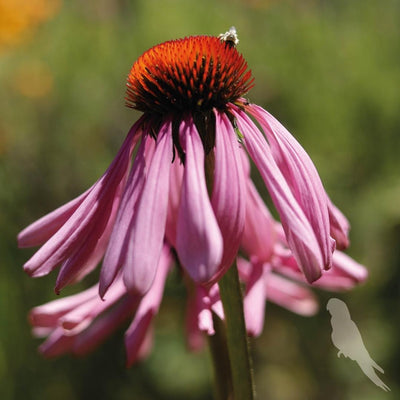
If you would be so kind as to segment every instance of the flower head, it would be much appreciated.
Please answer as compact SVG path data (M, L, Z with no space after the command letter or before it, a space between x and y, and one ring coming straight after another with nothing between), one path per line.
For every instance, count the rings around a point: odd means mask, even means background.
M134 64L128 76L126 102L128 106L151 114L158 114L162 117L166 114L174 114L181 118L184 112L192 113L217 109L225 109L230 102L234 102L246 93L252 85L253 79L245 61L242 55L232 46L228 45L225 41L213 36L196 36L166 42L153 47L144 53Z
M253 304L256 298L261 311L266 297L278 299L285 292L301 298L307 290L292 291L295 286L274 275L276 269L297 280L317 281L335 264L334 247L344 248L348 243L348 222L327 196L315 167L305 151L291 134L267 111L243 98L253 84L253 78L242 55L236 49L236 32L232 29L220 37L198 36L165 42L146 51L134 64L128 76L126 102L129 107L143 111L142 117L133 125L116 157L102 177L82 195L32 224L19 234L18 240L21 247L43 245L23 267L32 276L43 276L61 265L56 284L56 291L83 278L103 260L98 288L102 298L117 285L123 285L130 296L146 299L162 273L165 243L172 247L183 272L195 286L199 294L193 304L201 305L201 328L212 333L208 311L217 298L218 281L237 258L240 247L248 257L251 273L241 272L248 291L245 301ZM280 216L280 224L273 220L251 181L249 156L259 171ZM258 333L261 319L257 316L254 330ZM128 331L142 332L135 324ZM268 275L267 283L260 283ZM351 278L348 287L355 283Z

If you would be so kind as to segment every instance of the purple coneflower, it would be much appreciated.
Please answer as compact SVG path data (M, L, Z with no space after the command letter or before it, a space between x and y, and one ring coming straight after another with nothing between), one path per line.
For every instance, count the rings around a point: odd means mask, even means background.
M23 267L33 277L43 276L61 265L55 288L57 293L68 284L81 280L103 260L99 283L84 292L33 309L30 318L36 334L48 337L40 349L47 357L65 353L84 354L94 348L125 320L134 317L125 337L129 365L146 354L151 346L151 322L159 307L167 275L174 261L180 265L189 291L187 324L188 344L194 350L203 344L203 333L214 335L212 312L224 319L224 312L220 297L218 281L237 259L240 279L245 287L244 308L247 331L252 336L260 335L263 326L265 301L269 300L300 314L311 315L317 311L316 300L307 286L312 283L326 289L349 289L366 278L366 269L334 248L347 248L349 223L328 198L312 161L292 135L268 112L242 98L253 85L253 79L244 59L236 49L237 39L235 30L219 37L199 36L166 42L149 49L135 62L128 77L127 106L144 112L139 120L133 125L116 157L102 177L83 194L27 227L18 237L20 247L43 245ZM282 221L275 222L250 179L249 156L259 170ZM237 258L239 250L244 258Z
M99 288L102 298L120 273L128 292L143 295L148 291L155 278L165 238L171 244L181 265L194 282L209 288L224 274L235 258L242 240L246 216L246 198L250 196L243 158L249 155L260 172L280 216L287 243L307 280L311 283L321 277L321 271L331 268L335 242L342 247L347 244L347 222L329 200L312 161L299 144L277 120L262 108L242 98L253 85L253 78L245 60L235 47L236 35L231 31L222 37L198 36L165 42L146 51L134 64L128 77L126 103L130 107L144 112L142 117L134 124L115 159L101 178L85 193L29 226L18 237L20 247L43 245L24 266L26 272L33 277L43 276L61 265L56 284L56 291L83 278L103 260Z

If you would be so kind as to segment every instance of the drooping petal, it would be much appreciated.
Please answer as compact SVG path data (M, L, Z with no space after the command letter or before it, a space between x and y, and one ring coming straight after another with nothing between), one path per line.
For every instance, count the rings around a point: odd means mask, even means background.
M325 290L336 291L348 290L352 288L356 285L365 281L368 275L368 272L366 268L341 251L336 250L333 254L333 264L331 269L327 271L323 271L321 278L311 284L311 285ZM306 283L304 276L301 272L295 259L289 250L278 244L275 248L275 254L274 261L272 264L275 271L297 281Z
M96 218L96 199L99 194L99 189L95 186L83 202L69 219L24 265L24 270L30 275L34 277L42 276L47 274L63 261L70 256L73 251L82 243L83 238L85 238L88 231L90 222Z
M60 318L59 322L64 329L68 330L68 334L75 334L80 332L92 323L94 319L100 315L126 294L126 289L121 278L112 285L112 289L110 290L106 299L102 300L98 295L92 299L86 301L75 307Z
M34 326L31 331L33 337L34 336L36 338L46 338L51 335L54 330L54 328L43 327L37 326L39 327Z
M149 137L144 137L137 153L130 173L128 179L117 216L104 258L100 276L100 280L99 293L102 298L114 280L118 272L125 262L128 245L131 239L130 233L132 229L133 220L145 180L146 176L146 164L151 161L151 157L154 151L155 144L153 139ZM147 158L147 153L151 153Z
M226 271L231 265L237 254L240 244L244 227L246 208L246 182L242 165L238 140L233 128L227 116L223 113L215 111L216 121L216 130L214 182L211 202L223 239L223 254L221 263L216 274L212 279L210 283L216 282Z
M121 182L111 203L107 205L103 211L105 216L94 221L90 231L87 235L87 240L82 243L80 247L76 250L74 254L63 263L58 274L55 289L56 294L68 284L76 282L80 280L93 270L100 262L106 250L120 202L121 194L126 182Z
M184 169L183 165L179 160L175 160L171 166L170 179L169 197L168 206L168 210L165 235L169 243L174 247L176 246L176 241L177 219L180 203L181 191L183 176Z
M69 353L80 356L86 355L97 348L101 343L120 327L121 324L131 317L137 307L140 298L134 296L126 295L124 298L111 308L108 306L103 309L101 314L94 320L88 321L84 319L79 326L72 330L67 330L63 327L58 327L52 332L44 343L39 347L39 351L46 357L54 357ZM98 303L102 301L97 297Z
M294 254L305 275L310 282L314 281L321 276L321 270L323 266L323 261L320 247L313 230L308 220L293 195L284 177L273 159L270 148L261 133L245 113L233 111L237 119L238 126L244 137L244 142L247 150L257 167L269 191L271 197L281 217L282 224L285 232L288 243Z
M263 329L264 323L265 310L266 296L264 278L264 272L263 263L258 262L256 263L250 263L241 258L239 258L237 262L239 271L245 268L250 269L250 273L248 274L248 278L245 282L246 284L246 289L244 297L244 305L243 303L245 317L246 329L249 335L256 337L260 335Z
M368 276L368 272L366 268L341 251L336 251L333 255L333 266L329 271L325 271L320 279L312 285L325 290L336 291L349 290L366 280Z
M30 312L30 320L35 335L47 336L47 340L38 349L47 357L53 357L67 353L72 353L76 355L82 355L86 354L95 348L107 337L113 332L129 317L133 315L141 299L139 296L133 296L128 294L120 276L112 286L105 300L101 300L98 294L98 285L78 294L66 297L35 308Z
M77 294L52 301L43 305L33 308L29 314L29 319L32 326L39 327L48 327L53 328L58 325L58 322L61 317L76 307L92 299L97 297L98 286L96 285L89 289Z
M312 292L307 288L271 272L265 276L265 289L268 300L295 313L305 316L313 316L318 310L318 304Z
M187 301L186 311L185 326L186 340L187 346L190 351L196 352L204 348L205 342L203 334L198 327L198 315L196 311L196 299L194 295L190 295Z
M220 295L218 283L214 284L214 285L207 289L207 295L209 299L211 310L222 320L226 319L225 318L223 306Z
M52 237L71 216L85 199L92 188L90 188L78 197L65 204L31 224L18 234L18 246L21 248L38 246L44 243Z
M73 344L72 351L74 355L83 356L93 351L110 336L127 320L132 316L137 308L139 301L139 297L128 294L114 306L104 312L97 318L84 330L75 336L76 338Z
M245 227L242 239L242 248L253 260L255 257L257 262L268 262L272 256L276 238L276 234L274 226L275 222L265 204L258 193L254 185L250 179L248 179L247 184L246 214Z
M58 320L58 324L64 329L67 335L74 335L82 331L89 326L93 319L99 315L105 309L109 307L108 303L104 302L97 296L79 305L63 316Z
M88 234L91 230L93 223L105 224L111 214L103 212L108 205L112 203L120 185L125 181L129 169L132 152L135 145L141 132L139 120L131 129L120 150L117 156L105 173L92 188L79 206L71 216L65 223L34 255L24 266L25 271L32 276L36 277L45 275L55 268L59 264L64 261L74 253L82 244L86 239Z
M222 302L220 297L218 284L215 284L208 288L200 285L196 285L189 298L187 307L186 322L187 340L190 350L197 351L203 347L205 343L204 338L204 334L211 336L215 334L213 315L214 313L219 319L224 320L225 317Z
M273 253L273 249L276 237L275 221L269 211L267 207L258 192L250 177L250 164L247 153L243 149L240 153L241 159L241 164L245 175L246 185L246 208L245 225L242 240L242 248L247 254L252 259L256 257L256 261L268 262Z
M349 276L358 283L364 282L368 276L368 270L362 265L357 262L346 254L340 251L336 251L333 256L333 261L335 270L336 270L345 276Z
M154 330L153 326L150 326L147 330L147 331L144 338L141 343L137 351L136 360L136 361L140 361L144 359L149 355L151 351L153 346L154 336Z
M205 345L204 331L199 327L205 323L200 321L200 319L204 319L204 315L200 317L200 315L206 307L203 302L203 297L199 295L199 291L196 287L192 293L188 294L185 323L186 331L186 339L188 348L192 351L200 351ZM215 333L212 320L211 310L208 309L208 316L206 311L205 319L208 321L208 326L206 326L206 330L210 335Z
M328 206L330 226L330 233L332 237L336 240L336 245L339 250L346 249L349 245L349 238L348 236L350 228L350 225L347 219L339 209L328 199Z
M186 157L177 227L176 248L180 261L188 273L195 282L204 283L210 280L216 272L221 262L223 250L223 239L208 196L204 170L204 151L202 142L193 122L183 121L180 127L181 135L185 140Z
M167 213L169 184L169 180L172 152L172 143L171 122L169 121L162 126L158 135L157 143L155 151L148 169L148 173L132 224L131 239L128 245L124 269L124 281L127 288L132 292L142 294L146 293L149 289L155 277L162 250Z
M63 328L59 327L54 330L45 341L39 347L39 351L44 357L48 358L52 358L57 357L61 355L70 353L76 338L75 336L66 336Z
M256 105L250 105L246 108L256 119L263 129L269 141L274 159L286 180L294 195L310 223L314 231L322 253L324 268L329 269L332 264L332 253L334 249L334 244L333 240L330 236L330 226L328 210L328 197L323 187L322 183L314 165L309 156L291 134L287 131L285 127L270 114L262 108Z
M196 293L197 303L197 311L196 309L197 321L198 327L201 332L206 332L209 336L215 334L214 326L213 324L212 309L211 311L212 302L206 289L202 287L197 287Z
M170 248L164 244L158 267L157 273L151 287L143 297L137 310L134 319L125 334L125 343L127 355L127 366L132 365L138 358L142 344L146 337L146 334L155 315L158 311L162 298L165 282L170 267L171 259Z

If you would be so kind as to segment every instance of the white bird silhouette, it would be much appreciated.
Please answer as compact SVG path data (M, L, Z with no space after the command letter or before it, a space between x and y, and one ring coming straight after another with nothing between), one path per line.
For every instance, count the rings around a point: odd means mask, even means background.
M376 373L375 369L383 374L384 370L371 358L364 344L358 328L355 323L351 318L348 308L344 302L336 298L331 298L327 304L327 309L331 315L332 334L331 336L334 346L339 350L338 357L342 355L349 358L357 363L365 375L375 384L385 391L390 391L390 389L379 377Z

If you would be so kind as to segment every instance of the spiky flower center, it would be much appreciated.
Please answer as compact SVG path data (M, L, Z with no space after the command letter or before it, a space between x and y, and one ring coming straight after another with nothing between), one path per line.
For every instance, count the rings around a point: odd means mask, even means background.
M147 51L134 63L127 80L127 95L126 100L127 106L142 111L162 115L174 113L211 111L214 107L222 110L228 102L233 102L243 95L252 87L253 79L246 62L242 56L231 43L212 36L195 36L166 42L153 47Z

